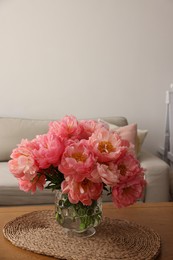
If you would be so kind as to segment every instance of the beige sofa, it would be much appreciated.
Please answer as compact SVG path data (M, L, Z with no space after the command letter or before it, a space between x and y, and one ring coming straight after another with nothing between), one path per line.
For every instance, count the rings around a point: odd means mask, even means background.
M22 138L26 138L30 140L36 136L36 135L46 133L48 129L48 124L50 120L37 120L33 119L11 118L5 118L1 117L0 120L0 206L5 205L17 205L40 204L54 203L54 194L49 190L44 190L40 192L39 191L32 195L19 190L18 185L17 179L9 172L7 163L10 158L11 150L16 147L16 145L20 143ZM145 177L146 177L147 184L144 195L142 199L143 202L149 202L170 201L170 195L169 166L163 161L159 158L152 154L145 151L141 150L138 156L142 166L146 169ZM107 117L102 119L103 120L117 126L122 127L128 124L126 118L122 117ZM110 197L106 197L104 194L104 201L110 200Z

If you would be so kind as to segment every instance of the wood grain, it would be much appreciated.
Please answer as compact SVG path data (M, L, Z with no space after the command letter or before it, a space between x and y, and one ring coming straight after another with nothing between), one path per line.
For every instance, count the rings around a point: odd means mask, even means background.
M137 203L134 205L126 208L120 209L116 209L112 203L104 203L103 208L103 215L112 218L123 219L133 221L139 224L147 226L153 229L160 234L162 243L161 255L157 258L160 260L173 260L173 205L172 201L167 203ZM46 206L30 206L8 207L0 207L0 227L1 231L0 236L0 260L26 260L24 259L36 260L37 259L42 260L52 259L52 257L42 256L16 247L4 238L2 231L4 225L11 220L17 217L30 212L40 210L46 209L50 209L54 210L54 205L50 205Z

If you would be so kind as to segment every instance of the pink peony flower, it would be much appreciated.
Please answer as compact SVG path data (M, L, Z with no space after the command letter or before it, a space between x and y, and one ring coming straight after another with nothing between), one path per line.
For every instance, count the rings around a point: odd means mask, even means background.
M115 161L123 156L127 151L129 147L129 143L128 141L124 142L116 132L112 132L102 127L100 128L99 128L93 133L89 139L89 143L95 155L98 159L98 162L102 163L106 162Z
M48 168L51 165L56 166L54 167L58 166L62 154L64 150L64 145L62 141L56 136L53 134L50 133L46 134L37 136L36 141L38 144L38 149L33 151L34 156L39 166L39 168L44 169Z
M116 162L117 166L117 168L119 175L119 180L122 181L132 176L137 175L144 174L144 169L140 167L140 164L138 160L131 154L127 153L126 155L121 158L121 159Z
M61 187L63 193L67 193L70 202L75 204L79 202L80 201L85 205L90 205L92 204L92 200L97 200L101 195L103 187L103 184L101 183L94 183L87 179L85 179L81 182L77 182L72 178L68 177L62 182Z
M11 159L8 163L9 168L11 172L16 178L20 178L24 177L30 180L37 175L38 168L39 170L37 163L36 165L35 159L33 153L34 149L38 148L37 147L37 144L33 141L31 141L31 142L26 139L24 141L23 139L20 145L18 145L18 148L14 149L11 155L12 161Z
M49 123L49 132L53 133L54 134L63 139L69 139L69 138L73 139L77 139L79 136L81 132L81 128L76 118L77 117L71 116L66 116L60 121L54 121Z
M94 182L102 182L111 187L115 185L116 185L117 181L118 183L119 178L119 174L116 163L111 162L107 164L101 164L97 163L97 167L91 172L91 177L89 177L90 180Z
M80 125L82 130L80 136L81 139L88 139L96 130L97 129L103 127L103 124L101 123L96 122L98 121L92 120L82 120L79 122L79 126Z
M23 179L19 179L19 188L24 191L27 192L32 191L30 192L35 193L36 189L37 188L41 190L45 189L44 188L45 182L46 184L46 179L44 175L38 175L31 180Z
M79 182L83 181L86 177L88 177L93 168L95 164L95 160L96 160L92 152L89 148L88 144L86 140L82 140L77 142L73 142L68 146L66 147L64 152L62 156L62 158L58 168L65 176L72 175L75 180Z
M112 199L115 206L119 208L126 207L135 203L142 195L145 184L145 181L142 174L140 175L136 175L128 179L127 178L125 182L120 182L119 184L114 186L112 189Z

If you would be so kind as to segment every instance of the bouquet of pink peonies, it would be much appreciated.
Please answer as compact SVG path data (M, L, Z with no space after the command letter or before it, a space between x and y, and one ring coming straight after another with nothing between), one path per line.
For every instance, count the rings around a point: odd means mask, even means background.
M141 167L139 162L136 158L133 145L126 140L124 140L114 131L109 130L109 126L104 123L91 120L78 120L73 116L65 116L62 120L50 122L48 133L36 136L36 138L30 141L26 139L21 141L17 148L12 151L11 158L9 162L9 168L12 174L18 179L20 189L26 192L31 191L33 194L37 188L41 190L45 188L49 188L53 190L61 190L63 194L66 194L70 203L74 204L81 203L88 206L90 205L101 196L104 188L111 195L115 206L119 208L128 206L136 202L142 195L145 184L144 175L144 171Z

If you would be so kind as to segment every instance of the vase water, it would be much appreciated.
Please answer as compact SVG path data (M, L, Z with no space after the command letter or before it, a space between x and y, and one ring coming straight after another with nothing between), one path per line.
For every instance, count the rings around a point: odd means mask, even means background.
M55 195L55 216L57 221L68 233L69 234L81 237L89 237L95 234L96 230L95 227L99 225L102 219L102 201L101 197L97 200L93 201L91 205L90 206L84 205L80 202L76 204L72 204L68 199L68 195L61 192L61 190L56 190Z

